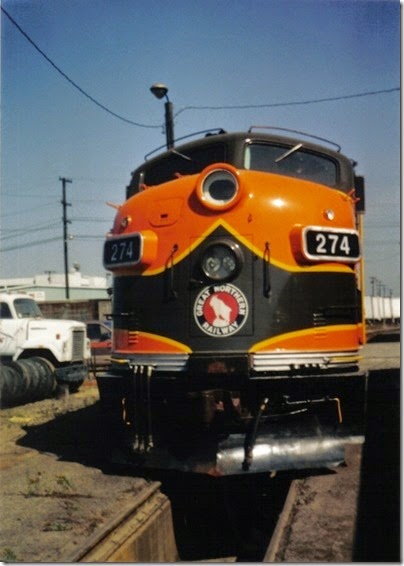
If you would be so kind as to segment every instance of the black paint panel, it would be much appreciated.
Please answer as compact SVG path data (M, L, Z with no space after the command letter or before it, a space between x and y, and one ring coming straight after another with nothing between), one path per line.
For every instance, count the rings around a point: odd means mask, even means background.
M114 277L113 309L115 327L142 331L165 336L189 346L194 352L213 351L244 352L257 342L289 332L326 325L355 324L361 320L354 273L320 272L288 272L271 265L269 271L270 293L266 296L268 272L263 259L258 257L239 242L244 258L244 266L239 274L230 284L242 291L248 303L248 316L241 329L229 336L211 336L202 331L194 319L194 304L201 290L209 288L212 283L202 277L197 265L206 242L180 262L162 273L154 276ZM209 239L228 237L235 239L221 227Z

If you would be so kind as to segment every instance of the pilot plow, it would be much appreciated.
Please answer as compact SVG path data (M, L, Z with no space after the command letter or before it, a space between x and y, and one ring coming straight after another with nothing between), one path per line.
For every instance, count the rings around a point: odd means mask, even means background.
M244 382L244 387L232 389L214 388L207 390L188 391L185 382L181 387L175 382L155 376L151 366L134 366L129 370L104 374L99 382L101 406L105 425L114 432L113 441L120 450L113 450L119 461L144 468L155 468L207 474L215 476L334 467L344 462L344 449L346 444L363 442L367 375L363 373L268 378Z

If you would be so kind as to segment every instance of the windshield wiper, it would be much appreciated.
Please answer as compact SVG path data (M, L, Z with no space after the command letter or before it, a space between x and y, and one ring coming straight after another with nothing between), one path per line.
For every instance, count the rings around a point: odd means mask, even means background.
M285 159L298 150L303 146L303 143L299 143L289 150L286 151L286 152L276 159L275 158L275 163L279 163L281 161Z
M186 160L191 161L193 160L188 156L177 151L176 149L172 148L171 147L170 152Z

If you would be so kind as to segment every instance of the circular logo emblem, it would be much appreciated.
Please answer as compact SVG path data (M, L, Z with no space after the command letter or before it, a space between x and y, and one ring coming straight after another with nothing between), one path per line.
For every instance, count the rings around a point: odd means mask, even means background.
M199 294L195 302L194 309L194 318L200 329L207 334L216 337L224 337L229 336L239 331L246 321L248 314L248 304L245 296L236 286L229 284L221 284L219 285L213 285L202 290Z

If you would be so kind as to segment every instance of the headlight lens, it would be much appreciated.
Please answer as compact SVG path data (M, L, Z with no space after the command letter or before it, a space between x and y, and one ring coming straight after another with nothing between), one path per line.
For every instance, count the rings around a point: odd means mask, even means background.
M225 210L232 207L239 199L241 195L239 174L236 168L228 164L220 164L222 163L209 166L202 172L198 180L197 187L197 194L201 203L208 208L215 210Z
M242 253L237 243L228 243L220 242L209 246L203 254L201 262L202 271L207 278L217 281L230 280L237 276L240 271L242 264Z

